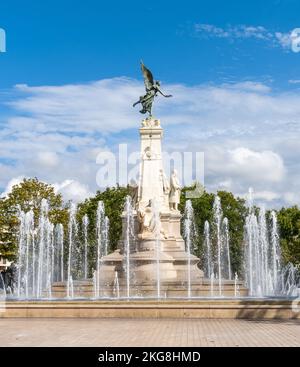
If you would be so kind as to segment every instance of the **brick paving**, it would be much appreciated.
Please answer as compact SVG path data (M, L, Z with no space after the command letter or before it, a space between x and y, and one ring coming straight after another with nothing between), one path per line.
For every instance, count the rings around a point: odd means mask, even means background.
M283 346L300 347L300 320L277 321L210 319L107 319L0 319L0 346L102 346L106 347L125 346L140 346L167 347L176 346L180 347L190 346L194 347L207 346L270 346L276 347Z

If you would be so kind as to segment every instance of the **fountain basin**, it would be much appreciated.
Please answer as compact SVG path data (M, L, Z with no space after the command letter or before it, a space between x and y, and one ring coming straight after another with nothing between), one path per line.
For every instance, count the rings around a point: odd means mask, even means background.
M39 301L7 301L3 310L0 314L0 318L98 318L205 318L209 319L213 318L232 319L300 319L300 309L295 309L292 299L227 299L193 299L189 300L179 299L157 300L149 299L137 300L139 299L121 300L77 300L67 301L63 300Z

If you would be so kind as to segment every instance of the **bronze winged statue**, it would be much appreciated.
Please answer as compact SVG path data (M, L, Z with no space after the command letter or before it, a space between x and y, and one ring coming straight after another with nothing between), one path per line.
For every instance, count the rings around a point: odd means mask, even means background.
M140 113L144 114L148 112L150 117L151 115L152 117L152 106L154 99L157 95L157 93L159 93L163 96L167 98L172 97L172 95L165 95L160 89L160 82L158 81L154 81L153 75L152 74L150 70L146 68L146 67L141 60L141 68L144 79L145 89L146 89L146 93L145 95L140 97L140 98L137 102L133 104L133 108L134 107L138 104L142 104L142 110L141 108Z

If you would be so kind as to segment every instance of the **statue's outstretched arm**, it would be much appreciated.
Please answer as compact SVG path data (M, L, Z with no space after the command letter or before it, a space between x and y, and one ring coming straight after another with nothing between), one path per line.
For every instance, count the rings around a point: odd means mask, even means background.
M167 98L172 97L174 96L170 95L166 95L158 88L157 87L157 91L163 96Z

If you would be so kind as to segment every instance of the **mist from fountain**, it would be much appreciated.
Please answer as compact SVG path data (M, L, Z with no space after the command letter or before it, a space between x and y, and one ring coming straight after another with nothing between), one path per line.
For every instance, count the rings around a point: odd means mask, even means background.
M52 275L52 281L57 282L62 282L64 279L64 232L63 225L61 224L57 224L54 228L54 249L53 254Z
M0 271L0 301L5 300L6 298L6 290L5 283L2 276L1 272ZM1 304L0 306L1 308Z
M226 260L228 261L223 261L224 265L224 269L226 276L226 278L230 280L232 279L231 266L230 246L229 230L229 226L228 219L224 217L222 225L223 226L222 230L222 234L223 238L222 238L224 246L223 245L224 252L225 250L224 256L226 256Z
M160 270L161 248L161 222L160 218L159 207L156 201L154 200L152 201L153 215L153 225L154 227L155 245L156 269L156 282L157 298L159 299L161 296L161 281Z
M104 222L104 256L106 256L108 255L109 243L109 219L106 215L105 217Z
M35 230L34 219L34 214L31 210L26 213L21 210L18 213L19 226L18 249L17 284L16 294L18 298L27 298L25 299L36 298L51 297L51 292L49 289L54 278L54 241L53 237L54 226L49 220L48 215L49 207L46 200L42 198L40 210L40 215L37 228Z
M105 210L103 201L99 201L97 206L96 225L96 240L97 244L96 257L96 270L95 297L98 298L100 297L100 290L101 286L100 271L103 256L107 255L108 243L109 223L108 219L105 215Z
M184 235L186 250L188 258L187 269L187 294L188 298L191 298L191 257L194 246L194 242L197 234L196 233L194 213L191 200L187 200L185 206L184 218L183 227Z
M205 266L204 271L205 276L209 279L211 279L211 276L213 272L212 252L211 246L210 231L210 225L208 221L205 221L204 228L204 262Z
M221 297L222 293L222 266L221 262L222 248L222 241L221 230L222 216L223 216L220 199L217 195L214 200L213 209L213 220L215 232L216 239L217 255L217 272L218 280L219 294Z
M88 232L89 220L87 215L85 214L82 219L83 232L84 250L84 260L83 265L84 266L83 273L84 279L87 279L88 277Z
M83 228L82 242L79 242L76 214L76 206L71 204L69 211L68 235L64 241L64 229L62 224L53 225L49 219L49 206L46 200L41 200L39 219L35 220L33 211L24 212L19 210L18 214L19 222L17 279L14 295L20 299L45 298L52 298L52 284L57 281L66 281L66 294L68 299L72 299L77 288L77 281L81 279L87 279L89 269L94 265L93 282L92 280L94 297L99 299L101 290L99 272L103 256L107 255L109 251L109 222L105 214L103 202L98 202L96 230L96 253L93 259L88 253L88 217L84 216L82 220ZM245 221L245 278L251 296L255 297L278 296L292 296L296 294L299 280L299 274L296 268L291 264L283 267L281 258L277 216L275 212L267 213L264 208L259 209L253 206L253 198L249 198L250 207L248 215ZM210 294L213 298L218 291L218 296L223 296L223 281L232 278L230 252L229 222L223 215L220 198L216 197L213 209L213 220L211 225L206 221L204 227L204 245L203 250L205 262L205 275L210 283ZM124 255L125 295L128 299L132 296L131 251L135 240L134 233L134 212L130 197L126 197L123 218L125 225ZM187 256L187 297L191 298L191 256L194 246L195 232L195 223L191 201L187 201L184 216L184 234ZM155 232L156 280L157 297L161 298L161 273L161 227L159 211L155 210L154 215ZM120 298L119 275L116 271L112 286L115 298ZM234 280L234 296L239 295L238 282L238 277L235 273ZM89 257L93 263L89 263Z
M129 300L130 296L131 284L131 279L130 258L132 241L134 237L134 219L133 212L132 201L130 196L127 196L126 198L124 210L125 218L125 223L126 227L125 228L126 234L125 238L124 249L125 261L124 261L126 281L126 295Z
M113 293L118 300L120 297L120 291L119 280L118 273L119 272L115 271L115 274L113 286Z
M215 277L213 271L210 276L210 296L213 297L214 297L214 283Z
M296 294L297 286L297 270L291 263L284 267L282 265L281 252L279 238L279 233L276 212L272 211L269 218L269 226L267 219L267 214L264 208L255 208L253 204L253 190L250 189L248 199L249 213L246 219L244 240L245 242L245 262L246 282L249 289L249 294L254 297L281 296L289 296ZM258 216L256 213L258 210Z
M74 294L73 287L73 275L77 269L75 269L76 265L76 259L74 255L77 253L76 248L77 241L78 229L76 218L76 207L74 203L71 203L69 211L68 235L68 254L67 277L67 298L73 298Z
M206 255L208 259L212 259L210 263L208 263L207 268L213 269L213 270L217 275L219 296L222 296L223 292L223 282L225 279L230 280L232 279L231 270L230 243L229 232L229 223L227 218L223 218L223 214L220 197L216 194L213 206L213 216L212 231L211 235L214 240L213 249L213 254L212 256L208 254ZM205 246L207 250L211 248L210 244L210 240L209 236L210 234L208 225L206 223L206 232L204 228L206 234L204 247Z
M239 274L235 273L234 282L234 295L236 298L239 294L238 283L238 275Z

